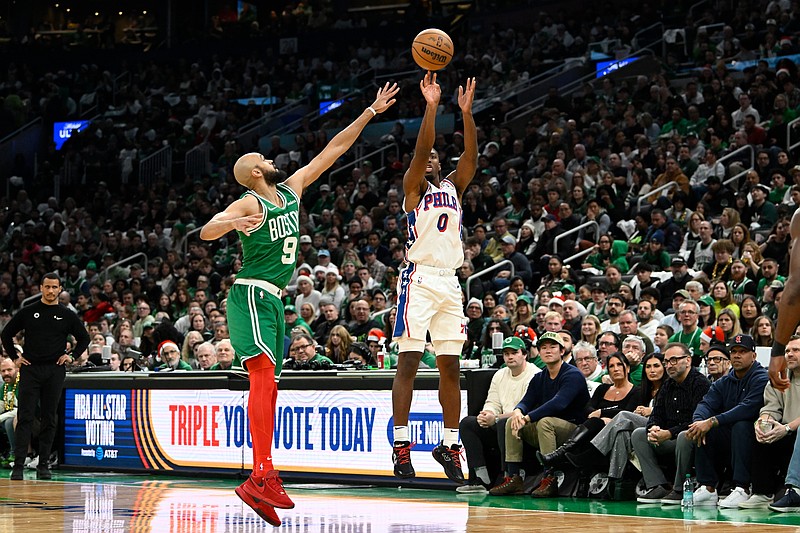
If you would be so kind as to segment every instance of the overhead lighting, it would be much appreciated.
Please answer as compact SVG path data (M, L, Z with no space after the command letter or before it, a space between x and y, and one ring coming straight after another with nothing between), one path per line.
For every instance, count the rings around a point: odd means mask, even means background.
M99 16L99 12L95 12L94 14L95 16Z
M147 11L145 10L142 11L143 15L146 15L147 13Z

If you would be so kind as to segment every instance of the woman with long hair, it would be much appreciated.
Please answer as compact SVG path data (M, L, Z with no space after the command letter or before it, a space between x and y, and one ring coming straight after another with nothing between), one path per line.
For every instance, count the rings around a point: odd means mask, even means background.
M761 309L755 296L751 295L745 295L740 305L740 327L742 331L754 336L754 328L756 319L761 315Z
M576 451L577 446L586 445L594 437L619 413L623 411L631 412L635 409L640 398L640 389L632 384L629 380L629 364L626 357L618 351L609 355L607 359L607 370L611 383L602 383L595 390L587 407L587 420L575 429L565 443L549 454L544 455L537 451L537 457L543 466L552 466L565 459L568 452Z
M698 300L699 308L699 312L698 327L704 328L715 324L717 318L716 311L715 311L713 298L709 295L705 295Z
M790 240L790 219L787 217L781 217L774 225L769 236L766 241L760 245L760 251L763 258L770 258L776 260L780 266L786 264L789 252L788 248Z
M597 346L597 339L601 330L601 324L599 319L593 315L588 315L583 318L581 326L581 341L587 342L593 346Z
M755 319L754 325L752 329L752 336L755 340L756 346L767 347L771 347L774 342L774 326L772 320L766 316L760 316Z
M744 245L751 240L748 228L741 222L734 225L731 232L730 239L734 246L734 251L732 255L734 259L738 259L742 257L744 252Z
M484 308L483 317L491 317L495 306L497 305L497 297L494 292L488 292L483 295L483 310Z
M617 413L612 420L608 421L598 434L594 436L581 453L567 453L566 456L570 463L578 467L587 467L593 465L605 464L607 457L610 462L607 476L612 479L621 479L632 450L631 440L631 434L636 428L646 427L650 415L652 411L657 394L666 378L663 357L659 352L645 356L641 363L643 367L643 379L638 398L638 405L630 411L624 410ZM619 354L613 354L608 357L610 361Z
M340 310L345 297L345 289L340 285L341 276L337 267L331 264L328 267L326 271L324 284L320 293L320 300L332 302Z
M194 350L198 345L203 343L204 339L201 333L197 331L189 331L185 337L181 350L181 359L188 364L190 364L194 369L198 368L198 363L195 356Z
M733 296L728 285L723 281L715 281L712 286L712 290L711 294L714 299L714 307L718 321L722 310L729 309L733 312L737 322L740 315L740 310L738 305L734 301Z
M741 219L738 211L732 207L724 208L720 218L720 222L715 233L715 238L719 239L722 238L729 239L734 226L739 223Z
M178 318L185 316L188 312L189 303L191 302L191 297L186 289L182 287L178 287L175 291L175 296L173 302L174 310L173 318L177 321Z
M530 324L533 318L533 312L531 300L528 296L524 295L517 297L515 310L512 316L510 325L512 330L515 330L518 325L530 326Z
M749 271L750 277L754 279L758 279L760 271L761 264L763 261L763 257L760 250L760 246L754 241L750 241L743 246L743 253L742 262L748 267Z
M724 308L720 312L719 316L717 318L717 325L724 334L726 343L728 341L736 335L742 333L738 318L732 310L728 308Z
M695 247L700 241L699 229L701 222L705 221L705 217L702 213L694 212L689 216L686 231L680 250L680 252L683 257L687 257L694 251Z
M333 361L338 364L342 363L347 360L352 342L352 338L346 328L340 324L332 328L325 347L326 356Z
M210 328L209 324L206 318L203 314L198 313L191 317L190 327L189 332L194 331L199 332L204 340L211 340L213 337L213 333Z

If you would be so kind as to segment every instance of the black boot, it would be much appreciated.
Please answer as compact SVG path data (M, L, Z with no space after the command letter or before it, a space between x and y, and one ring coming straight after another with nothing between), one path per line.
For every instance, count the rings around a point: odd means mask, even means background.
M573 465L579 468L588 468L594 466L606 466L607 458L597 448L590 444L583 452L575 454L576 453L566 453L566 459Z
M540 463L544 466L551 466L559 463L565 459L567 452L571 451L577 446L591 439L597 433L592 431L584 425L579 425L573 432L565 443L551 453L547 454L542 454L537 450L537 457Z

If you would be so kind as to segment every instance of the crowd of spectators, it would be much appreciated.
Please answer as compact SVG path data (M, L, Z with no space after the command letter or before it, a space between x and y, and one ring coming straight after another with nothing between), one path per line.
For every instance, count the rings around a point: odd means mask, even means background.
M469 331L462 356L465 366L501 366L503 362L492 349L492 333L523 339L531 364L546 367L536 350L537 339L549 332L561 335L563 354L590 381L601 379L609 357L622 350L626 336L641 338L640 353L626 358L632 382L641 381L644 355L664 351L671 342L687 345L694 366L719 377L728 368L703 357L713 341L726 342L742 332L752 335L757 346L770 346L788 264L789 219L800 204L800 162L789 144L787 124L800 114L800 76L792 59L798 12L785 2L771 2L766 12L741 3L720 32L697 31L699 24L714 22L705 14L691 24L693 38L685 56L671 55L653 76L605 78L566 95L555 87L521 127L496 122L497 111L513 108L517 101L498 102L478 117L479 169L462 200L466 259L459 270ZM353 81L370 68L378 72L407 69L408 60L397 43L367 41L315 54L295 54L268 61L256 53L162 64L145 61L106 71L89 63L79 71L35 73L27 64L12 64L0 84L4 113L19 122L32 114L48 118L77 116L80 102L97 106L101 117L65 144L64 152L47 151L39 174L13 186L0 211L0 325L38 291L43 273L58 272L64 286L61 301L81 316L93 338L88 351L76 358L73 370L104 366L113 371L230 369L233 359L225 317L226 294L241 266L236 235L205 244L193 232L244 192L231 176L234 161L252 148L237 142L237 129L262 115L260 106L236 104L233 99L277 95L284 102L307 98L313 103L321 83ZM322 180L304 195L297 269L284 296L287 331L285 354L291 368L312 369L347 363L363 366L393 365L391 330L395 315L396 283L407 237L402 182L413 144L396 125L387 141L399 147L382 168L367 158L339 180ZM478 98L486 98L544 70L546 62L584 53L588 42L609 39L631 47L633 29L667 16L646 9L635 17L626 11L581 23L541 13L526 30L493 28L485 35L463 33L463 48L439 82L450 92L468 75L478 77ZM212 171L201 178L136 186L134 176L139 157L167 144L179 155L207 140L213 146ZM346 123L363 102L358 99L297 134L294 146L286 147L274 136L267 158L284 160L287 175L310 160L326 144L325 130ZM67 162L84 170L85 187L72 187L61 200L43 193L45 180ZM462 134L438 134L435 145L447 173L463 150ZM419 117L422 109L412 80L393 108L390 119ZM577 342L596 351L595 362L580 360L571 348ZM726 68L730 58L754 63L740 71ZM428 347L422 364L435 366L435 353ZM476 278L470 276L505 261L500 267ZM328 21L332 30L345 28L340 20ZM128 83L113 83L125 69ZM458 109L445 99L443 113Z

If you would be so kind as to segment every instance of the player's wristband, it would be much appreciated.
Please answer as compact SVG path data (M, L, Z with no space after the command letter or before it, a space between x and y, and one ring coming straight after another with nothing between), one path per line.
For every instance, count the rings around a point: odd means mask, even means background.
M374 118L377 114L377 111L371 106L370 106L366 109L369 110L373 115Z

